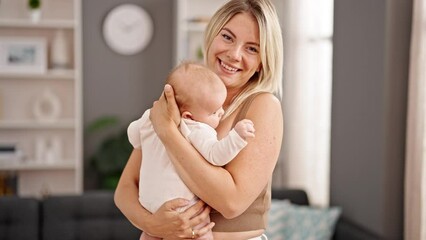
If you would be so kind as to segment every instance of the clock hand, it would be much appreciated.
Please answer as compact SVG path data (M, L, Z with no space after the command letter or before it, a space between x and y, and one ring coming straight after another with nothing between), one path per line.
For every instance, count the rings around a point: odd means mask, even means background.
M137 19L132 21L130 21L125 18L120 18L116 20L119 28L126 33L131 32L135 26L138 22L138 20Z
M122 19L118 19L117 22L119 28L126 32L130 31L129 30L128 24Z
M134 19L134 20L128 23L128 27L131 29L136 28L134 27L139 27L140 23L140 19Z

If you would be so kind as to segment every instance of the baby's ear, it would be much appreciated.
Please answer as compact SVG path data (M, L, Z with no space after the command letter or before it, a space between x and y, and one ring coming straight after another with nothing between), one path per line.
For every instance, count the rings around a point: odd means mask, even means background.
M184 111L182 114L182 118L187 119L191 119L192 121L192 114L188 111Z

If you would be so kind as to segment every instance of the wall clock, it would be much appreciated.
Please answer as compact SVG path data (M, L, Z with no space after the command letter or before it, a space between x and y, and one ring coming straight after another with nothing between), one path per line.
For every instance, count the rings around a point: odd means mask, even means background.
M110 11L107 15L103 23L103 36L105 41L110 48L116 52L123 55L133 55L143 50L149 43L153 34L153 23L151 18L145 10L139 6L134 4L121 4Z

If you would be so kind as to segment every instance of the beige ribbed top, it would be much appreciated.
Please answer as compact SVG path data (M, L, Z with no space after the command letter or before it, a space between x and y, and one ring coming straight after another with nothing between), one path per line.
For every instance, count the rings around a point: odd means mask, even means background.
M213 209L210 215L211 221L216 223L212 231L219 232L238 232L255 230L262 229L266 229L267 225L267 219L271 201L271 182L269 181L267 185L253 203L249 206L247 210L237 217L232 219L227 219L223 217L220 213ZM234 121L233 126L239 121L245 118L247 112L254 98L263 92L253 94L246 99L242 104L241 108L238 113Z

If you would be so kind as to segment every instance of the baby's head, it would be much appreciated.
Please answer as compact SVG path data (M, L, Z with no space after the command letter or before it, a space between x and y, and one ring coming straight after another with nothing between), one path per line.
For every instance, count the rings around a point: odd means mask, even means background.
M195 121L202 122L207 124L214 128L218 126L220 120L224 112L222 106L225 100L227 94L225 85L222 81L213 71L202 65L196 63L184 62L177 66L169 75L166 82L174 88L175 96L182 117L191 119Z

